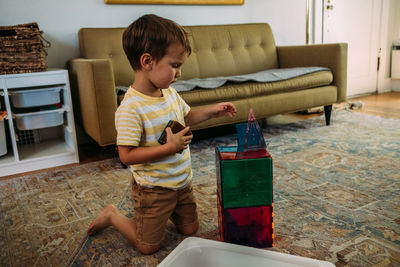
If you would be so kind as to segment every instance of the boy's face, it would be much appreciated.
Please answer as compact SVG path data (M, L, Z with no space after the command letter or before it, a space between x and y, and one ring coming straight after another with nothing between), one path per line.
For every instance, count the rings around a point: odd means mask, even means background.
M158 61L154 62L151 70L149 73L149 77L154 86L158 89L164 89L169 87L171 83L175 82L177 78L181 77L181 67L187 57L187 54L181 45L177 43L173 43L168 47L165 55Z

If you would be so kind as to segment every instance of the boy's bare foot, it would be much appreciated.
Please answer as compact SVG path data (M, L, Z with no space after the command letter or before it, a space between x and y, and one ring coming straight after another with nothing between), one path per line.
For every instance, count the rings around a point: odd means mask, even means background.
M111 204L108 204L103 210L91 223L88 228L87 233L89 235L93 235L111 225L111 218L112 214L114 214L118 212L115 206Z

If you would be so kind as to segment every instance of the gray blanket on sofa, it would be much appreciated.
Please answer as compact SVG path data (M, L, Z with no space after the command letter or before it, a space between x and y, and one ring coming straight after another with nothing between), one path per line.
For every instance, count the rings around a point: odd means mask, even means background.
M178 92L189 91L197 87L207 89L216 88L221 86L228 82L240 83L249 81L256 82L273 82L285 80L305 75L311 73L330 69L322 67L298 67L296 68L272 69L248 74L233 76L220 77L204 78L203 79L197 78L189 80L184 80L178 81L170 85Z
M208 89L217 88L223 85L228 82L241 83L249 81L256 82L274 82L278 81L287 80L293 78L320 71L325 71L330 69L323 67L298 67L294 68L272 69L253 73L241 75L220 77L204 78L203 79L197 78L189 80L184 80L178 81L170 85L177 91L180 92L188 91L192 90L196 88L201 88ZM126 92L127 87L121 86L116 86L117 94Z

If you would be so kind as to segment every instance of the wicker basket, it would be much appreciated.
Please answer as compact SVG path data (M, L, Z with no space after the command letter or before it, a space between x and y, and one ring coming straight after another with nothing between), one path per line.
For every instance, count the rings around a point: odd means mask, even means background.
M8 74L45 71L47 67L46 62L46 56L47 54L44 48L50 47L50 43L42 37L42 31L40 31L37 23L31 23L9 26L0 26L0 74ZM44 40L46 44L46 47L43 42Z

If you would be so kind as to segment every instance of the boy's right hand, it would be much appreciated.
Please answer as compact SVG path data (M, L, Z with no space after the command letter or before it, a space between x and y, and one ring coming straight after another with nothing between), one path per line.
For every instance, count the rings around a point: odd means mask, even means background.
M169 126L166 129L167 137L167 141L165 145L171 146L171 150L173 150L175 154L176 153L182 153L184 149L186 149L191 142L193 135L190 130L190 127L186 127L182 130L174 134Z

